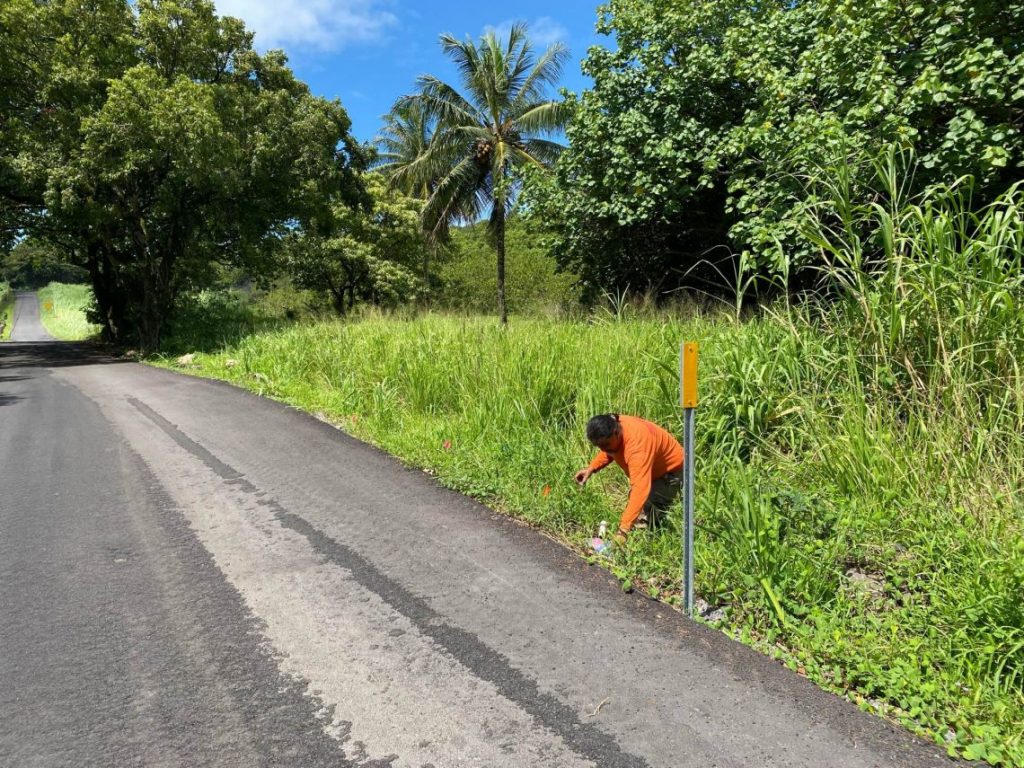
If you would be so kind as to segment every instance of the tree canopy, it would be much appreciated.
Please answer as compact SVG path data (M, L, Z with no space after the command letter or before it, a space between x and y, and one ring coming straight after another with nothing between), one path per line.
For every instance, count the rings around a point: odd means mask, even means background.
M68 263L66 254L60 249L50 243L29 238L25 238L12 248L5 261L0 264L0 281L7 282L16 288L40 289L51 282L74 283L82 283L87 281L88 275L83 268Z
M326 213L335 200L355 200L361 193L356 171L366 160L349 134L349 118L340 104L312 96L288 68L283 52L257 53L241 20L218 16L209 0L64 0L43 4L19 1L8 13L19 13L38 35L36 90L30 97L5 83L12 114L23 118L3 128L4 223L61 243L90 274L105 335L117 341L136 339L146 349L156 348L164 320L179 292L209 283L217 265L260 265L291 229ZM5 35L24 35L5 26Z
M362 205L352 206L340 201L336 202L329 217L321 221L318 229L311 229L291 237L286 250L290 272L297 286L328 292L336 313L344 314L352 309L358 299L380 306L393 307L422 293L426 286L416 275L417 268L423 261L429 245L420 220L423 202L396 189L389 189L382 175L369 173L365 178L367 197Z
M574 116L567 132L571 145L559 164L557 185L540 185L532 202L536 210L559 226L556 248L562 263L580 271L591 287L671 288L691 277L697 264L726 252L763 273L788 273L811 258L796 231L803 181L843 159L866 169L853 180L855 194L868 195L872 173L864 161L891 144L913 149L922 163L912 182L917 188L970 173L976 180L976 203L982 205L1022 176L1024 156L1024 5L1018 0L952 0L940 4L916 0L807 0L752 3L735 0L614 0L599 9L598 31L614 37L615 47L592 47L583 66L595 86L573 100Z

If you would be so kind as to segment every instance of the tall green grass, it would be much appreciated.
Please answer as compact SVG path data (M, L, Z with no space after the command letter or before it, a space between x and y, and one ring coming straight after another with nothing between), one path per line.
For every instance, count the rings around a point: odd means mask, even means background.
M897 720L955 753L1001 765L1024 765L1024 382L1019 371L1024 335L1021 193L1016 189L980 213L971 213L964 184L909 201L889 190L890 204L856 205L827 179L814 188L807 233L822 251L830 281L843 289L819 301L776 306L747 321L694 309L647 317L624 306L575 322L519 318L503 331L490 319L430 315L409 319L370 317L349 324L321 323L252 334L197 359L199 370L319 413L459 489L553 533L583 552L600 519L617 519L628 490L621 473L610 467L580 491L570 478L591 457L582 430L589 415L609 411L637 413L681 432L677 398L677 347L684 338L701 342L701 401L697 424L697 593L712 606L724 607L723 629L872 711ZM636 534L610 565L626 585L678 603L680 529L677 518L658 531Z
M37 293L40 305L42 323L49 333L57 339L66 340L81 340L97 336L101 327L88 321L86 314L93 302L93 293L88 285L51 282Z
M14 294L10 287L9 283L0 281L0 341L8 339L12 328L13 320L13 316Z

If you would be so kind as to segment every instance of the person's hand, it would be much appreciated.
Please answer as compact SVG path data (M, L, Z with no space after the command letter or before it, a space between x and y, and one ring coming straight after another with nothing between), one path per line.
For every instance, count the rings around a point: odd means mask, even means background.
M585 485L590 476L593 474L593 470L589 468L585 468L577 472L574 477L576 483L581 486Z
M619 529L614 535L612 540L616 546L620 547L625 545L627 538L627 533Z

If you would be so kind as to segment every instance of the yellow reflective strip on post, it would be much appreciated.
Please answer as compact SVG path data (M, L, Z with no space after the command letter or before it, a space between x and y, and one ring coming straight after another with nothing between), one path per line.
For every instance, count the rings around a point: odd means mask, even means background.
M698 404L697 372L698 368L698 344L694 342L688 342L683 345L681 360L681 379L682 383L681 392L681 407L686 408L695 408Z

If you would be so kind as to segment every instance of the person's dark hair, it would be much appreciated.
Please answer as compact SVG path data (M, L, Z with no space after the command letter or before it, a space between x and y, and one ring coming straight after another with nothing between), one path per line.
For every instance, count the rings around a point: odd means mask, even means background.
M595 444L599 441L605 439L610 438L618 434L620 427L617 414L605 414L592 417L588 422L586 428L586 434L589 441Z

